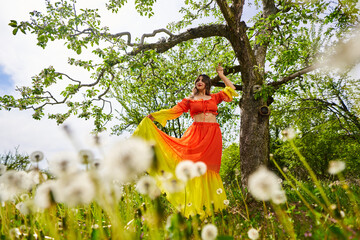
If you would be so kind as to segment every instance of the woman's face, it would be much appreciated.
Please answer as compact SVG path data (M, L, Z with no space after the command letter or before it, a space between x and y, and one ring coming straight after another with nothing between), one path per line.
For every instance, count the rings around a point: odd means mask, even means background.
M203 76L199 76L199 78L196 82L195 85L198 90L201 91L205 89L206 85L203 81Z

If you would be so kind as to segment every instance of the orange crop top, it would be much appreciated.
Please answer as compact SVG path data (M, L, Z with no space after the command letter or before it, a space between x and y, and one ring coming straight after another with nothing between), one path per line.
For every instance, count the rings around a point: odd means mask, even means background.
M166 126L166 121L179 117L182 113L190 111L190 116L193 117L198 114L203 113L211 113L218 116L217 109L218 109L217 105L223 101L229 102L232 101L233 96L239 96L233 89L229 87L225 87L225 89L217 93L211 94L211 99L206 100L200 99L196 100L185 98L171 109L165 109L151 114L154 118L155 121L159 122L162 126Z

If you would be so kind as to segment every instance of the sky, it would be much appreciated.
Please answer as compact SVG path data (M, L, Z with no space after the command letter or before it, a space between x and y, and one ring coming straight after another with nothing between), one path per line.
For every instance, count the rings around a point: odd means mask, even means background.
M13 37L12 28L8 25L10 20L25 21L29 20L29 12L35 10L44 12L45 6L45 0L14 0L0 2L0 44L1 48L0 61L0 95L9 94L17 94L14 89L18 86L25 86L30 85L31 77L37 74L44 68L52 65L59 71L73 74L80 79L88 79L88 73L73 69L67 63L68 57L78 58L74 53L69 51L61 42L51 42L45 50L36 45L36 37L29 34L25 35L20 33ZM41 121L33 120L31 111L20 111L14 109L10 111L0 111L0 154L14 152L16 147L20 153L29 153L39 150L44 152L46 157L61 151L75 151L75 146L65 133L62 126L58 126L54 120L48 120L45 116ZM90 0L78 0L78 9L85 5L89 8L99 8L102 19L103 25L109 26L112 33L131 31L133 39L139 37L144 33L151 33L154 29L165 28L167 23L180 20L181 16L178 12L184 1L166 0L157 0L154 7L156 13L152 18L140 17L131 3L126 5L116 15L106 11L104 6L106 1ZM93 139L89 133L93 129L92 121L85 121L74 117L66 122L72 131L80 148L87 149L93 148ZM105 146L129 136L111 136L109 131L101 134L100 136ZM354 72L360 75L360 66ZM246 15L251 16L251 11L247 10ZM56 113L56 108L52 107L51 111Z
M20 33L13 37L12 28L8 25L10 20L25 21L29 20L29 12L36 10L44 13L45 5L45 0L14 0L0 2L0 44L2 52L0 56L0 95L9 94L17 94L15 90L16 86L25 86L30 85L32 76L37 75L43 68L53 65L58 71L68 72L81 79L86 79L87 74L76 71L67 65L68 56L79 58L61 43L51 42L45 50L36 45L36 37L29 34L25 35ZM58 126L54 120L48 120L45 116L41 121L33 120L31 111L21 111L14 109L10 111L0 110L0 155L10 152L14 153L16 148L21 153L29 153L39 150L44 152L47 157L59 152L75 150L75 146L65 133L62 126ZM155 14L153 18L140 17L132 4L128 4L115 15L105 10L105 1L91 0L77 0L77 9L84 7L85 2L87 8L99 8L102 19L103 25L109 26L112 33L130 31L133 38L139 37L144 33L151 33L154 29L165 28L168 22L180 20L181 16L178 11L183 1L158 0L155 6ZM80 148L87 149L93 148L93 139L89 133L93 129L92 121L86 121L73 117L66 123L72 130ZM110 130L100 135L104 147L129 136L110 136ZM55 112L56 107L50 110Z

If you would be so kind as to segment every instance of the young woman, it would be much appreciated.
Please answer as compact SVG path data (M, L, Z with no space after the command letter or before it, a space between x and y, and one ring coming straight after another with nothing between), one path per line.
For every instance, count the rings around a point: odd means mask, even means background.
M228 78L224 75L223 68L219 65L216 69L219 76L224 82L226 86L222 91L212 94L210 92L211 85L210 78L206 75L197 76L191 97L185 98L171 109L163 110L148 115L139 125L133 134L155 143L154 147L156 158L155 166L149 170L149 174L155 177L161 190L166 193L168 199L173 205L176 208L187 216L198 214L203 217L212 214L212 211L219 211L225 208L227 204L225 191L219 173L221 161L222 149L222 138L219 126L216 120L217 110L217 105L223 101L227 102L232 101L232 97L238 94L234 91L235 87ZM180 188L176 191L169 186L175 187L180 182L175 178L175 169L178 163L188 159L194 162L204 162L207 166L205 175L195 177L184 183L185 188ZM152 121L156 121L165 127L167 120L178 118L183 113L189 111L194 121L181 138L172 137L158 129ZM169 180L167 176L174 176Z

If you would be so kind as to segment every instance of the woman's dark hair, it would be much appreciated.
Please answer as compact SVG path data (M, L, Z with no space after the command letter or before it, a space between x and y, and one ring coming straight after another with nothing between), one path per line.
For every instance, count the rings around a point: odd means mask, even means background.
M211 80L209 76L204 74L202 74L198 76L194 83L195 85L192 91L192 93L190 97L191 99L195 98L193 97L198 94L198 89L196 88L196 84L200 79L201 76L202 78L202 80L205 84L205 93L206 95L210 95L211 84Z

